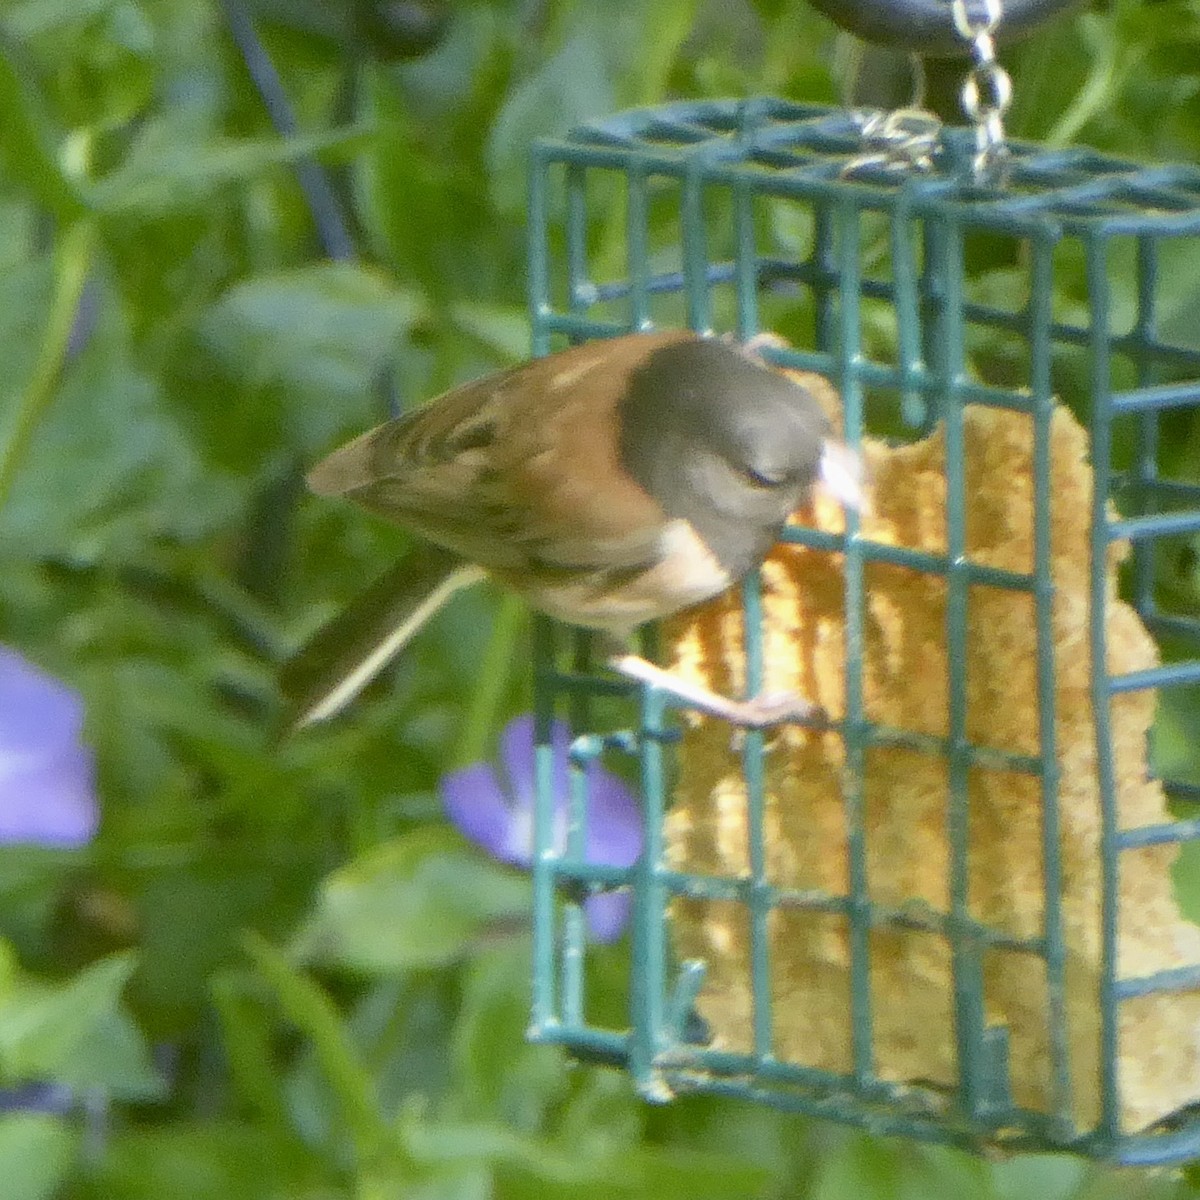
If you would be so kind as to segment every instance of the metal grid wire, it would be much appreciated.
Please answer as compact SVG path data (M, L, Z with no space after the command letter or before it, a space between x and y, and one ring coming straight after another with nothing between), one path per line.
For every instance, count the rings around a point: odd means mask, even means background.
M1200 533L1200 486L1159 477L1160 425L1170 410L1200 407L1200 338L1166 337L1159 328L1160 260L1184 239L1200 237L1200 169L1180 166L1146 168L1086 150L1014 145L1003 190L985 190L970 182L971 132L945 129L933 171L898 171L875 162L852 113L775 100L681 104L617 115L534 149L530 201L530 280L536 354L562 344L668 323L751 336L770 320L774 296L803 297L811 315L811 347L777 353L778 362L828 375L842 391L846 440L856 445L877 396L893 396L898 421L915 437L942 420L946 437L947 551L941 555L867 541L850 513L845 536L789 526L787 540L844 556L847 664L843 737L850 888L846 895L789 894L769 882L765 866L763 738L751 733L742 749L750 822L749 874L719 879L672 871L664 864L663 819L669 801L670 697L596 676L581 641L566 667L553 625L543 620L536 635L537 703L542 730L564 705L579 732L599 697L633 693L639 705L637 729L617 735L586 734L575 742L576 765L614 748L637 756L644 804L644 854L629 871L583 863L587 806L583 770L575 770L566 848L555 848L550 748L540 749L534 889L533 1038L564 1044L580 1056L626 1066L650 1099L692 1089L746 1097L891 1133L970 1145L985 1137L1019 1146L1059 1146L1128 1163L1170 1162L1200 1155L1200 1120L1187 1116L1163 1131L1129 1136L1119 1129L1118 1008L1129 997L1200 986L1194 970L1117 980L1118 864L1125 850L1200 837L1200 819L1121 831L1117 823L1109 702L1115 692L1200 684L1200 619L1156 608L1152 556L1157 540ZM1069 1076L1050 573L1050 426L1055 358L1064 353L1085 363L1095 487L1090 526L1092 695L1102 812L1101 1078L1094 1082ZM914 1110L910 1092L874 1073L868 937L872 929L915 927L944 935L951 943L958 1078L953 1117ZM938 739L870 722L863 700L864 567L874 561L946 578L950 713L947 737ZM874 746L905 746L946 759L951 793L947 829L951 863L948 912L920 917L872 902L868 887L863 785L865 755ZM768 914L783 903L843 916L850 932L852 1068L842 1075L781 1062L773 1056ZM978 767L1020 772L1040 779L1045 902L1040 936L1017 939L973 918L969 902L967 773ZM967 593L976 584L1031 594L1035 610L1040 752L1031 757L969 742L966 723ZM966 557L963 407L979 403L1026 413L1034 425L1034 573L989 568ZM704 979L703 963L671 961L666 906L678 896L738 902L749 915L753 1052L717 1052L695 1036L692 1006ZM983 957L994 945L1037 956L1045 963L1053 1103L1045 1113L1015 1108L1009 1090L1006 1029L987 1026L983 996ZM624 886L634 889L628 1028L602 1028L587 1016L585 927L578 900L582 888ZM1116 538L1132 541L1131 600L1152 632L1169 637L1177 662L1119 677L1106 673L1106 552ZM1019 244L1026 300L1011 311L970 286L973 239L1003 237ZM1019 343L1023 374L1017 386L993 386L968 377L968 341L978 333ZM794 255L760 245L762 204L789 205L809 223L808 253ZM745 584L748 690L762 680L761 603L756 579ZM1086 295L1057 311L1053 285L1065 253L1086 282ZM1136 275L1136 311L1115 329L1111 276L1120 269ZM1099 1087L1102 1114L1094 1129L1077 1130L1071 1118L1073 1089ZM863 330L872 304L892 313L889 355L873 355ZM865 255L863 229L883 228L891 267L879 271ZM1135 450L1128 465L1114 465L1114 430L1123 421ZM1164 780L1172 801L1200 801L1200 787ZM674 245L659 245L656 235L666 205ZM1112 517L1110 497L1130 516Z

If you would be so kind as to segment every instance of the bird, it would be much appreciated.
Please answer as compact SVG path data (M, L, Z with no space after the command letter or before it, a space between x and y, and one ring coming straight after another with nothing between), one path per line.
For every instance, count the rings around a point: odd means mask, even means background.
M734 699L690 683L630 652L627 641L639 626L711 599L758 567L795 509L820 485L848 508L862 507L864 486L856 455L833 434L830 419L812 391L771 366L758 351L771 334L743 345L674 328L589 341L454 388L417 409L372 429L332 452L306 475L310 490L321 497L342 497L419 535L413 549L311 639L282 670L286 726L295 731L339 713L455 592L489 578L517 593L539 612L604 636L610 668L628 678L662 688L687 705L742 727L759 728L812 717L815 707L794 694Z

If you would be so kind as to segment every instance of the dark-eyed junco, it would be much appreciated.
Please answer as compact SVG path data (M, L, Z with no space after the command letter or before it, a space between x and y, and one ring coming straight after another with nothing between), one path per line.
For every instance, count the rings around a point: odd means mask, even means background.
M609 666L630 677L663 686L701 710L749 727L772 724L812 712L800 697L760 697L738 702L689 685L623 648L636 627L717 595L756 567L774 544L786 519L820 481L848 506L861 504L855 456L831 436L830 422L811 392L764 363L748 348L679 331L625 335L584 344L456 388L415 411L364 434L324 459L307 477L315 494L344 496L428 539L329 625L285 668L283 685L295 728L327 718L343 708L454 591L489 576L520 594L535 608L570 624L600 631L619 647Z

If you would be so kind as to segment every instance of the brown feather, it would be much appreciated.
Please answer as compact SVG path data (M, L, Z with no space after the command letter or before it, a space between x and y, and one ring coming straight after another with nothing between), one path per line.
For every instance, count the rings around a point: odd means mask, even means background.
M359 606L319 634L285 678L297 722L324 719L344 705L452 592L488 572L546 614L623 639L638 626L714 596L753 569L824 468L829 427L813 389L769 371L752 351L670 330L589 343L454 389L413 413L368 432L322 461L308 476L314 493L344 496L432 542L369 591ZM792 717L807 706L735 701L693 688L679 694L699 709L754 727ZM634 679L669 687L665 673L623 654L613 665Z
M657 502L623 472L617 459L616 421L629 375L658 349L695 336L679 330L589 343L455 389L413 413L376 428L328 456L307 478L314 493L342 495L492 570L505 573L564 567L606 570L640 565L653 557L668 520Z

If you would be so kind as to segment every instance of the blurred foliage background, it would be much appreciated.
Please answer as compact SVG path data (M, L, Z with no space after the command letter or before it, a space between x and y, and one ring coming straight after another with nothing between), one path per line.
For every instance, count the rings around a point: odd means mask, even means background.
M470 851L439 815L438 775L485 753L502 719L528 705L524 617L485 593L457 601L346 720L278 748L272 737L277 664L403 546L403 535L340 507L302 498L301 468L388 412L527 354L523 290L525 150L530 139L592 116L669 98L765 94L837 102L848 60L835 29L797 0L526 0L446 6L334 0L0 0L0 639L82 693L97 764L102 827L84 850L0 846L0 1084L56 1083L71 1089L66 1106L10 1091L0 1121L0 1193L6 1200L552 1196L1045 1197L1180 1197L1196 1190L1177 1173L1116 1172L1051 1154L989 1161L700 1097L652 1110L618 1073L570 1065L554 1049L528 1046L524 881ZM1012 134L1170 161L1200 159L1200 2L1119 0L1057 22L1003 56L1016 81ZM281 137L233 34L256 28L291 105L294 130ZM625 949L602 950L600 984L619 1005ZM1200 270L1184 271L1178 320L1200 322ZM1195 551L1172 565L1185 603L1197 603ZM1200 731L1200 701L1173 714L1185 741ZM1186 449L1200 472L1200 429Z

